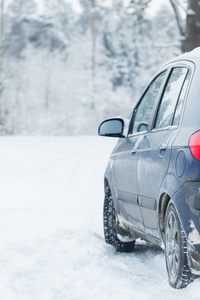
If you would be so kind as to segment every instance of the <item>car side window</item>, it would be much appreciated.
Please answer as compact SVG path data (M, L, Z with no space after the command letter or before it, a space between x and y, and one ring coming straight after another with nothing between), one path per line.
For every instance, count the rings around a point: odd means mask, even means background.
M151 83L142 98L138 106L135 110L131 121L129 130L129 134L131 134L139 132L147 131L148 125L150 121L153 107L162 83L164 78L166 74L166 71L164 71L155 78Z
M176 107L176 109L174 117L173 124L174 126L178 126L179 124L182 109L185 96L186 92L190 77L191 77L191 73L189 69L183 85L178 101Z
M175 67L177 68L173 68L170 75L163 93L158 110L154 128L156 129L165 128L173 125L177 125L179 122L182 107L185 94L188 81L186 77L188 73L188 69L185 67Z

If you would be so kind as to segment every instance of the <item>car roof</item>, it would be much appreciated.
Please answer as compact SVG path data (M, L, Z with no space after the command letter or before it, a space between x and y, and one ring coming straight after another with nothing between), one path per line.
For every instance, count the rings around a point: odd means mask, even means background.
M163 65L163 67L169 64L177 61L186 60L193 61L193 63L196 59L200 59L200 47L198 47L189 52L187 52L176 57L167 62Z

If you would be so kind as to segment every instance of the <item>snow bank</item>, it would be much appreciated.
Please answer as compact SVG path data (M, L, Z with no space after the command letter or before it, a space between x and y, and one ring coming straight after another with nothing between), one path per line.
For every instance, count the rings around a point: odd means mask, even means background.
M0 189L1 193L0 210L0 280L1 284L0 293L0 299L5 300L103 300L167 299L199 299L200 278L183 290L174 290L168 284L163 251L148 243L138 241L134 253L128 254L117 254L112 247L104 243L102 225L103 185L103 175L107 162L109 154L116 140L112 139L96 137L86 137L76 138L72 137L40 138L15 138L0 138Z

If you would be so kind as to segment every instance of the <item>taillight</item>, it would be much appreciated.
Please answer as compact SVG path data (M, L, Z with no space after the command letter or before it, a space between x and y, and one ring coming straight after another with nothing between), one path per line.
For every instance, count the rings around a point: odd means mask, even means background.
M200 160L200 131L199 131L195 133L190 137L189 144L189 146L193 156L194 156L195 159Z

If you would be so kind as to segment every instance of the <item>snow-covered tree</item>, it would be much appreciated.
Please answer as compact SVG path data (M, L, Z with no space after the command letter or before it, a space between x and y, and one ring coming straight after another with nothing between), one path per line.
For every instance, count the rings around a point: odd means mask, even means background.
M4 0L1 0L0 7L0 43L0 126L2 126L4 122L3 121L3 85L3 75L4 53Z
M132 14L138 19L136 20L141 20L143 18L145 9L147 8L151 0L131 0L130 3L129 9L130 9Z
M4 33L5 37L4 66L5 87L2 100L5 124L0 133L13 134L55 134L59 135L86 134L96 134L97 128L102 119L114 115L121 114L128 117L134 104L150 77L161 64L166 60L179 53L180 44L177 43L178 30L175 25L175 19L171 21L171 12L164 7L153 18L146 14L144 9L149 1L134 1L137 5L137 13L134 13L133 8L118 0L79 0L81 9L79 13L74 11L70 1L60 0L49 0L44 2L44 8L39 14L35 0L12 0L8 9L5 13L5 20ZM159 31L156 29L159 22Z

